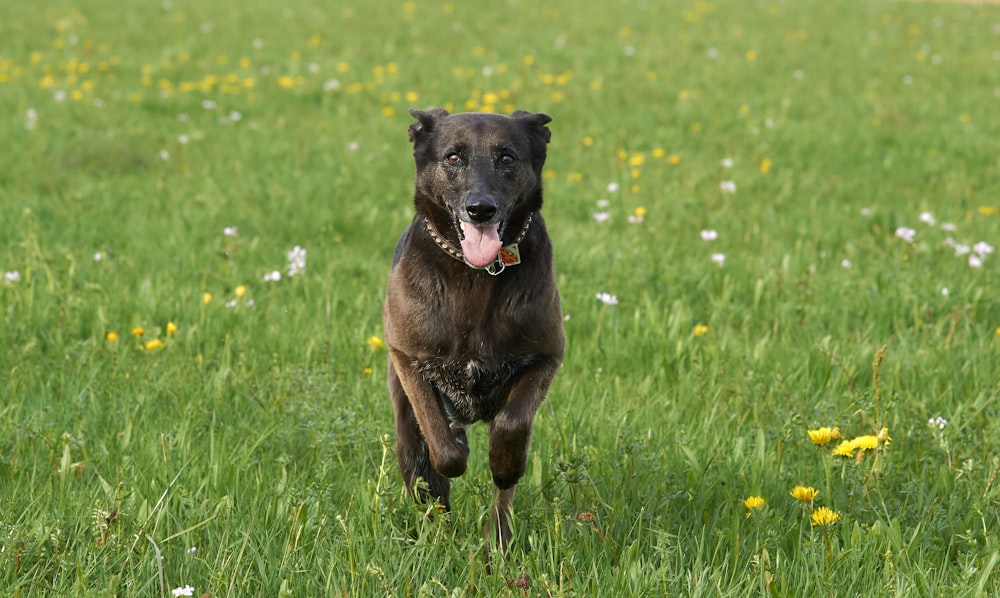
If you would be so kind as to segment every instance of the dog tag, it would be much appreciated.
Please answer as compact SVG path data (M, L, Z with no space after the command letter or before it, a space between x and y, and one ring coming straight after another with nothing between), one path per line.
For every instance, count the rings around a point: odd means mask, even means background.
M499 260L506 266L518 265L521 261L518 245L517 243L502 247L499 253Z

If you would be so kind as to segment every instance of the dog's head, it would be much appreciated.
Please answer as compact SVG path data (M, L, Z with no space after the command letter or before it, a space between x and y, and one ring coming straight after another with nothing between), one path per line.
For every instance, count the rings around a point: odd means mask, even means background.
M551 134L545 125L552 120L547 114L517 111L508 116L485 113L450 114L443 109L409 110L417 122L409 126L409 139L414 145L417 196L448 212L458 234L465 257L473 265L484 266L492 262L501 248L505 226L515 214L524 215L541 208L542 171Z

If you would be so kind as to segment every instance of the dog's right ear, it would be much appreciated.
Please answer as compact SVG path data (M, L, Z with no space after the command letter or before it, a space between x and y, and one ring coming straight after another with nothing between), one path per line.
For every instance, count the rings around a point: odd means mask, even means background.
M408 136L411 143L416 141L422 135L432 132L435 128L437 121L442 118L448 115L447 111L440 108L436 108L428 110L419 110L410 108L409 112L418 122L411 124L408 129Z

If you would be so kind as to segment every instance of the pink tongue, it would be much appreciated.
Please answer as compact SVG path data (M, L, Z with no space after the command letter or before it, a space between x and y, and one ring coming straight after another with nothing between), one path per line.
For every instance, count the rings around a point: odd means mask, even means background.
M497 223L483 228L470 224L465 224L464 237L461 244L464 255L468 262L477 267L485 267L496 259L502 245L499 235Z

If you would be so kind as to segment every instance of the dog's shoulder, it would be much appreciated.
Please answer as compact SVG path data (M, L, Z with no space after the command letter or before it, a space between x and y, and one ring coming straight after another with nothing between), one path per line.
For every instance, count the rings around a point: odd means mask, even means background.
M392 264L393 269L398 263L402 255L408 237L412 228L412 224L403 231L396 244L393 257Z

